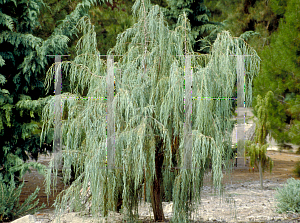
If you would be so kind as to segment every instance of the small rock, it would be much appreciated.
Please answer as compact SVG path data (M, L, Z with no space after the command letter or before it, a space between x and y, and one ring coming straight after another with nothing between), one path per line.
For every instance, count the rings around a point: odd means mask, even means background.
M165 208L164 212L167 213L172 213L172 209L173 205L171 202L169 205L168 203L165 207Z
M36 223L36 218L32 215L27 215L25 216L20 218L14 221L11 222L13 223Z

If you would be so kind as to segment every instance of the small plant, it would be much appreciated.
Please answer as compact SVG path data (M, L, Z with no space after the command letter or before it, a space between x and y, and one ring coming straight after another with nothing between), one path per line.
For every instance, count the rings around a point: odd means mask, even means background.
M254 164L259 169L260 181L261 189L263 189L263 173L266 168L269 168L271 173L273 166L273 162L270 157L266 156L268 146L266 139L270 128L269 113L267 109L274 97L274 93L271 91L269 91L264 98L259 95L257 97L257 105L254 107L257 112L257 116L258 120L256 121L254 141L246 140L245 143L244 157L250 156L250 165L254 168Z
M300 154L300 147L298 147L296 153L296 154Z
M299 177L300 177L300 162L297 162L295 168L293 172Z
M274 195L276 196L275 197L279 202L277 206L278 208L276 211L281 214L283 212L289 212L300 213L300 180L296 180L293 178L291 178L287 180L287 184L282 188L276 188L276 189L278 193Z
M11 180L7 186L3 179L2 174L0 174L0 222L13 220L21 216L23 216L27 214L31 214L45 207L45 203L44 205L43 203L41 207L36 207L38 204L39 200L38 200L32 204L33 201L36 197L40 189L40 188L37 187L34 193L31 194L25 201L21 206L19 203L19 197L21 193L21 191L24 185L24 181L19 187L16 188L13 176L11 176Z

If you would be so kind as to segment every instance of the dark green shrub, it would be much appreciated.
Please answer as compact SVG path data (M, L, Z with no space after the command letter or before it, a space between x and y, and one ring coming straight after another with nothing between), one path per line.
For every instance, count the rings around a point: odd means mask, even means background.
M25 201L21 206L19 203L19 199L21 192L22 189L24 185L24 181L19 187L16 188L13 176L11 178L11 182L10 180L9 185L6 185L6 184L3 180L2 174L0 174L0 222L6 221L10 221L22 216L29 214L32 214L46 206L43 203L41 207L35 207L38 205L39 201L40 200L38 200L33 203L32 204L33 201L36 197L40 189L37 187L34 193L31 194Z
M293 178L291 178L287 180L287 184L282 188L276 188L277 194L275 194L275 197L279 203L277 204L278 209L276 210L278 213L287 212L300 213L300 180L296 180Z
M291 150L294 148L290 145L286 144L282 143L283 144L279 144L279 149L280 151L285 150Z
M300 147L298 147L296 153L296 154L300 154Z
M300 176L300 162L297 162L295 167L294 172L299 178Z

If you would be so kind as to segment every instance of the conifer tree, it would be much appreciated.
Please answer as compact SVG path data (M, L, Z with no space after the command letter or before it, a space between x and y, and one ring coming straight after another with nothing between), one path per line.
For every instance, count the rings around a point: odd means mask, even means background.
M41 120L41 114L42 108L47 100L42 81L45 76L45 68L54 59L46 56L48 54L67 54L67 45L68 37L76 33L72 26L68 28L68 24L78 20L82 15L86 14L86 10L97 1L87 1L79 4L72 14L68 16L67 22L63 21L49 38L45 40L32 34L40 25L37 18L40 8L46 4L41 0L20 1L10 0L0 0L0 17L0 92L0 163L1 167L0 171L3 175L4 181L8 183L11 175L20 176L28 169L28 165L20 165L20 162L28 160L28 154L37 160L38 152L43 152L45 148L40 146Z
M166 17L170 23L171 28L174 29L179 16L180 15L185 12L186 13L191 25L191 32L190 36L192 44L193 50L198 53L205 54L209 53L213 44L217 37L217 34L231 27L227 20L212 20L212 14L206 6L211 4L222 5L218 0L218 4L211 2L198 1L186 0L167 0L168 5L166 9L162 8ZM248 30L242 33L239 33L239 37L246 41L251 40L254 35L261 35L256 32ZM234 115L236 109L236 105L235 101L232 101L232 114ZM223 10L228 9L228 4L226 7L221 9ZM237 97L236 92L232 97ZM230 2L229 4L230 6L234 3ZM233 10L236 11L236 8Z
M249 96L247 107L251 101L251 84L253 76L259 70L259 57L242 39L232 38L228 32L220 33L212 48L211 54L202 56L196 59L190 39L191 27L186 14L180 16L174 31L169 29L161 9L157 6L152 6L149 0L137 0L132 8L138 22L118 36L116 46L110 50L109 54L122 55L119 61L113 65L123 72L115 72L116 89L113 105L115 124L115 169L105 169L106 151L106 102L102 100L85 100L81 101L67 100L63 103L63 111L67 106L68 116L67 120L62 120L62 143L65 147L62 153L64 160L64 180L70 179L70 166L74 165L79 175L72 185L57 198L57 210L64 211L68 203L70 210L78 211L83 209L80 198L82 187L85 192L90 182L91 200L91 210L93 214L100 213L107 217L109 211L115 211L118 199L117 195L121 191L123 212L131 220L138 217L138 204L143 194L142 184L146 185L146 192L152 204L155 221L161 221L165 219L162 207L161 190L166 184L171 185L171 198L174 203L174 222L188 222L195 202L199 202L204 173L207 167L206 160L210 156L212 160L213 180L215 186L221 194L222 165L225 164L226 149L231 143L232 124L230 120L232 104L229 100L193 100L192 118L193 122L192 136L193 140L191 169L184 169L184 139L183 135L184 121L184 88L185 56L190 54L193 71L193 97L205 98L203 97L222 98L231 97L236 79L236 61L230 54L249 54L253 55L246 63L246 91ZM106 87L107 63L99 57L93 27L87 18L82 18L77 26L84 34L77 46L77 55L74 61L65 61L56 64L70 77L72 92L63 93L62 97L81 97L84 88L88 87L87 98L98 98L107 96ZM48 102L43 111L43 129L42 140L53 124L54 116L54 95ZM47 72L46 84L48 89L53 77L55 63ZM48 170L46 179L48 194L50 191L51 169ZM54 166L51 160L50 167Z
M266 138L270 128L270 124L268 110L267 108L271 105L271 103L274 99L274 95L272 91L269 91L265 97L266 98L261 98L260 94L257 97L257 104L255 108L257 112L257 118L258 118L255 129L255 136L254 143L250 141L246 141L245 146L245 157L250 155L250 165L252 166L256 165L259 169L260 181L261 189L263 189L263 173L266 168L269 167L271 173L273 166L273 162L270 158L266 156L267 147L270 146L266 142Z
M37 56L40 52L38 50L43 43L41 39L32 35L33 30L39 25L36 18L39 10L44 2L40 1L23 2L17 1L1 1L0 14L0 59L1 63L0 80L1 85L0 92L0 147L1 159L0 157L1 173L3 174L4 182L8 183L11 175L17 177L21 176L28 167L27 165L20 169L21 163L29 158L27 152L36 159L39 151L42 151L39 146L39 138L40 132L38 107L42 101L26 106L24 103L38 98L43 92L42 74L46 56L40 60ZM13 167L18 167L18 171L12 171ZM61 43L64 43L65 39L61 37ZM48 40L45 45L50 45Z
M163 10L167 19L170 21L171 28L175 28L178 19L181 14L186 13L191 25L191 33L188 35L191 35L192 47L195 52L205 53L209 53L212 45L216 38L218 33L222 31L224 24L220 22L209 21L211 14L205 5L203 0L198 1L188 0L167 0L168 6Z
M262 63L262 68L260 73L254 81L254 88L253 95L255 99L258 94L264 97L268 91L273 91L275 99L267 109L270 115L270 131L274 139L279 143L287 143L300 144L300 137L299 133L300 125L300 108L299 106L300 98L300 36L299 32L300 26L300 4L298 0L291 0L287 2L284 17L280 21L278 31L272 34L270 45L265 48L261 53ZM254 100L254 106L258 103ZM256 115L256 111L254 109L254 115Z

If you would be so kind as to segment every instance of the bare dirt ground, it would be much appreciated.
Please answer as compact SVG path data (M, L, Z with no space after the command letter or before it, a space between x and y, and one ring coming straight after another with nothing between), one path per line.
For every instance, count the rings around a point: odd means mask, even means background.
M267 151L267 155L274 161L274 165L272 173L266 171L263 176L264 180L264 191L260 191L259 176L258 169L250 169L249 165L245 166L243 158L238 158L238 166L233 168L233 172L230 176L224 172L223 182L226 186L225 189L227 198L222 200L231 202L224 202L220 203L219 197L215 196L212 191L210 173L204 180L204 186L198 213L192 214L196 222L271 222L275 221L288 222L300 222L300 216L295 214L279 214L275 212L276 201L274 198L275 188L283 186L287 179L291 178L300 179L293 172L296 162L300 160L300 155L293 154L286 151L281 152L277 151ZM36 172L32 171L24 176L25 183L20 200L21 204L35 189L38 185L41 189L38 198L41 203L47 203L46 195L44 192L43 177ZM53 204L55 197L57 193L50 197L49 204L46 208L35 214L38 222L52 222L54 217L54 208L50 206ZM153 216L149 203L142 203L139 212L141 222L152 222ZM84 220L75 213L70 213L62 222L94 222L89 219ZM166 219L172 218L172 202L164 202L163 205ZM122 219L122 216L112 212L113 220L107 222L117 222ZM63 184L59 179L57 187L58 192L64 188ZM48 157L39 159L38 161L47 165Z
M298 177L293 173L293 169L294 169L297 161L300 161L300 155L299 155L285 151L280 152L278 151L271 151L267 151L267 155L273 160L274 164L273 168L272 173L266 171L263 176L264 180L271 180L279 182L285 182L287 179L292 177L296 179L300 179L300 177ZM246 182L251 181L259 181L259 176L258 169L255 168L254 170L247 165L245 168L244 163L244 158L238 158L238 166L234 168L231 179L228 175L224 175L223 183L227 184L232 182L233 184Z
M202 203L199 208L200 212L199 215L206 220L216 220L230 222L270 222L275 221L296 222L300 222L300 215L294 214L279 214L275 211L277 206L277 202L274 196L277 187L280 188L286 183L286 180L292 177L299 180L300 178L293 172L296 162L300 160L300 155L293 154L287 151L283 152L275 151L267 151L267 155L274 161L274 165L272 173L266 171L263 176L264 182L264 190L260 190L259 173L257 169L250 169L249 165L245 167L243 158L238 159L238 166L234 168L233 172L230 177L226 172L222 182L226 185L225 189L227 196L224 200L228 199L234 203L230 205L223 201L223 204L219 204L217 197L213 195L211 184L210 174L205 180L204 185L203 196L201 200ZM234 211L230 210L231 208L235 209Z

